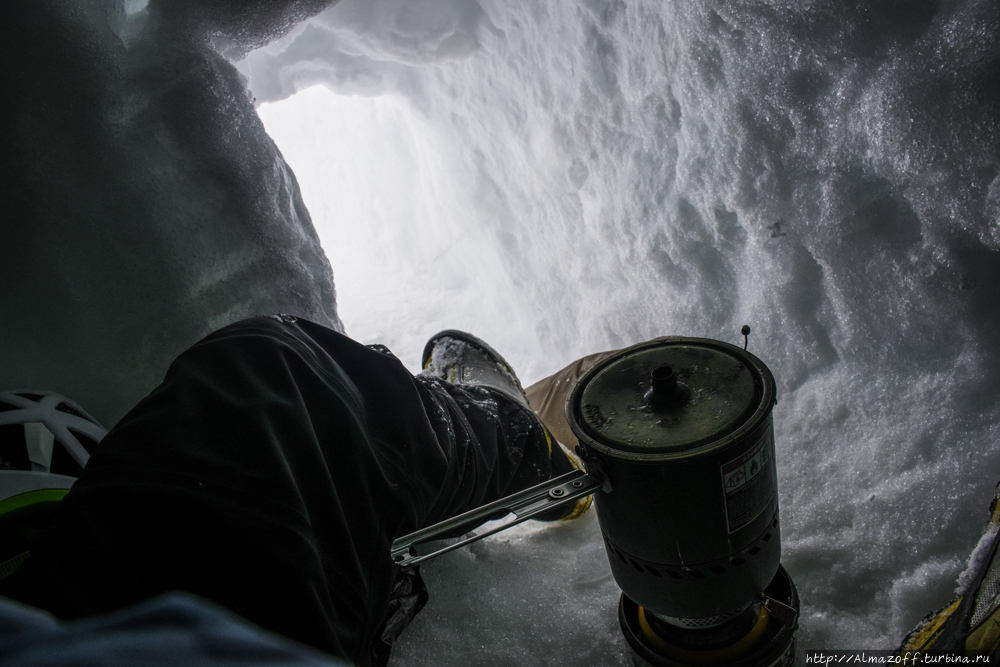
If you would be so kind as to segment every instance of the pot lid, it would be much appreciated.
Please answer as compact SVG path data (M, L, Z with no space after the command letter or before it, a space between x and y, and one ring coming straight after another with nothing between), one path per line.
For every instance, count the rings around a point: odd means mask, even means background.
M764 382L755 357L732 345L707 339L671 338L628 348L600 363L583 377L571 393L568 408L571 426L579 437L582 432L595 442L611 449L646 454L676 453L716 441L732 433L747 422L761 404Z

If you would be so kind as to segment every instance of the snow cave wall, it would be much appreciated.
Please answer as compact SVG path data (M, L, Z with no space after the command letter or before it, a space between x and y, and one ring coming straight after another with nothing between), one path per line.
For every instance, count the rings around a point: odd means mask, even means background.
M217 2L153 4L136 15L136 3L17 0L0 4L0 51L5 65L0 71L0 185L3 195L2 257L0 264L0 383L5 388L48 388L71 396L109 427L160 381L170 361L181 351L214 329L249 316L288 311L340 328L330 265L321 248L291 171L267 135L246 93L245 81L214 48L234 34L246 48L264 43L315 8L304 2L257 3L268 11L252 11L254 4Z

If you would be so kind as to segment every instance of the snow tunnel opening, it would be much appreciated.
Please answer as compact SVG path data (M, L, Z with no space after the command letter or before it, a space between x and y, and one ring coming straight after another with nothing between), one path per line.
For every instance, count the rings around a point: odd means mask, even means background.
M519 324L530 326L518 307L498 244L498 237L478 217L476 172L461 148L455 146L405 98L390 94L375 96L342 95L316 85L280 101L261 105L258 110L266 129L294 171L320 240L334 270L339 312L348 335L364 343L385 343L413 372L417 372L420 352L429 336L445 328L466 329L484 336Z

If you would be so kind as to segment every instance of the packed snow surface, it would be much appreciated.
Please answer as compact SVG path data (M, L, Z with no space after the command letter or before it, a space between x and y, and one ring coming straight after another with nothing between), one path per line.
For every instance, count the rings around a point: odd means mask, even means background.
M783 561L802 595L800 647L892 648L929 609L947 602L983 527L1000 466L997 444L1000 307L1000 6L997 2L726 2L467 0L345 0L240 61L266 127L293 168L336 274L341 315L349 335L390 346L414 371L426 337L443 328L466 328L491 343L529 383L584 354L668 334L711 337L740 343L740 325L751 324L750 349L770 366L780 384L775 427L783 528ZM593 515L570 525L527 526L423 566L432 599L395 651L394 665L619 665L624 647L615 619L618 590L610 577Z

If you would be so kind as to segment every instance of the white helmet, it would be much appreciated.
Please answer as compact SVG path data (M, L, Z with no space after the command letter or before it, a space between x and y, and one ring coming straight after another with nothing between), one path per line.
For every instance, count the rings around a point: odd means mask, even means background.
M31 492L44 490L69 489L88 461L91 452L108 431L95 419L74 402L54 392L41 390L13 390L0 393L0 505L5 500Z

